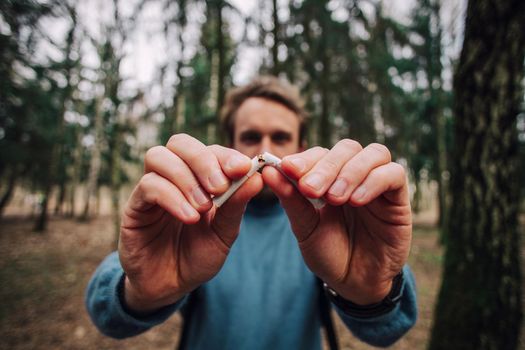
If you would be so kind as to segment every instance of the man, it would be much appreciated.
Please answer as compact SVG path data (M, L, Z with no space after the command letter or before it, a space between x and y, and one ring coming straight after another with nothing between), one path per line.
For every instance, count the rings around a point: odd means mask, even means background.
M94 322L104 334L119 338L136 335L162 322L179 309L183 312L185 323L183 346L190 349L320 349L321 315L316 276L324 282L327 295L345 324L359 338L373 345L386 346L396 341L414 324L416 317L414 283L410 270L405 266L411 242L411 214L406 177L402 166L392 162L387 148L376 143L363 148L353 140L342 140L329 150L319 147L307 149L305 141L305 113L297 90L275 78L263 77L228 94L222 115L232 148L215 145L207 146L188 135L174 135L165 147L159 146L150 149L145 155L145 173L134 190L123 212L119 251L108 257L97 270L88 287L86 304ZM211 198L225 192L233 181L249 172L251 158L266 151L283 158L282 170L298 183L297 188L273 167L267 167L253 176L220 208L214 207ZM325 199L327 206L316 210L305 197Z

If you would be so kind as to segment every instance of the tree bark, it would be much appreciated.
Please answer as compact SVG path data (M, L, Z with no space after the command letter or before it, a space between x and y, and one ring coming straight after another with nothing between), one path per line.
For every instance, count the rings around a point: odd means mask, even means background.
M82 135L78 127L75 130L76 140L73 153L73 164L71 168L71 180L69 188L68 197L69 206L68 217L75 217L76 190L80 182L80 172L82 164L82 150L81 137Z
M326 18L329 14L324 14L323 19L320 46L320 51L322 67L322 71L320 73L319 80L321 100L321 111L319 123L319 135L320 145L324 147L331 148L332 146L332 125L330 115L330 105L329 101L330 95L330 78L331 74L330 67L330 61L327 44L328 38L328 32L329 30Z
M272 32L273 36L272 57L273 62L272 73L274 75L278 75L280 71L280 67L278 57L279 35L280 26L278 14L278 5L277 0L272 0L272 4L273 6L272 10L273 24Z
M112 211L114 230L114 247L118 249L118 241L120 233L120 199L121 177L121 161L120 154L123 142L123 134L121 130L120 124L117 124L114 133L115 140L113 146L111 156L111 195Z
M522 317L518 223L517 217L519 201L518 146L516 122L523 93L521 86L524 71L525 39L525 1L476 0L468 3L464 44L455 78L455 144L451 182L451 213L448 226L443 280L436 309L430 349L516 349Z
M5 208L11 199L13 194L16 182L17 176L18 175L15 169L15 167L11 168L11 172L7 182L5 190L1 196L0 199L0 221L3 216L3 213Z
M446 124L445 117L443 113L443 90L442 67L441 61L442 55L441 44L442 36L439 1L429 1L429 6L431 11L429 25L429 37L431 41L429 47L428 58L427 75L429 83L431 107L430 108L432 121L435 131L435 136L436 152L435 156L436 166L436 176L438 187L438 220L440 231L441 241L444 242L444 236L448 223L448 180L445 174L448 169L446 137Z
M185 44L183 35L186 30L186 25L187 21L186 14L186 1L178 1L178 14L175 22L177 26L176 29L178 33L177 37L180 48L180 58L177 63L177 67L175 72L177 77L174 88L175 91L173 96L171 109L166 107L165 118L161 132L161 141L164 145L174 133L182 132L184 124L182 121L181 116L184 112L184 77L182 73L182 70L184 66L184 60ZM169 40L168 34L168 30L166 30L166 40Z
M64 202L65 202L66 192L66 184L64 181L59 184L59 190L56 201L54 211L54 215L58 215L62 214Z
M90 204L91 199L95 194L98 183L98 178L101 165L101 153L103 133L103 114L101 105L103 97L98 97L96 102L95 123L95 135L93 149L92 151L90 165L88 179L86 187L86 194L83 211L81 218L81 220L86 220L89 218Z
M224 31L223 24L222 9L224 5L223 0L216 0L217 32L217 48L218 59L217 86L216 115L217 121L217 125L220 125L220 110L223 104L225 96L225 77L226 73L225 60L225 54ZM216 130L216 143L222 144L224 140L223 139L224 136L221 128L217 127Z

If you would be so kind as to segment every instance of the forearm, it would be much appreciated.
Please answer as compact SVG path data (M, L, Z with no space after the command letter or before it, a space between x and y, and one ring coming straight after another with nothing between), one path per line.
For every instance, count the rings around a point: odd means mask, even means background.
M408 266L404 266L404 283L402 287L402 296L398 303L393 310L381 316L370 318L366 318L352 317L337 307L335 307L337 311L344 323L353 334L360 339L374 346L388 346L394 343L400 338L415 324L417 317L417 309L415 285L414 277Z
M89 314L93 322L101 332L108 336L120 339L137 335L163 322L173 314L184 302L186 298L183 298L176 303L162 308L153 313L146 316L140 316L130 313L120 296L119 289L123 287L124 279L124 274L118 258L118 254L114 252L107 257L97 269L90 281L86 291L86 306Z

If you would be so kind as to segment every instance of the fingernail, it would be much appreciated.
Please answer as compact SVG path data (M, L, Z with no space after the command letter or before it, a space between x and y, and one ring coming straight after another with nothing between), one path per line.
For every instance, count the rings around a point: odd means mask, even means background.
M305 170L306 166L306 162L301 158L292 158L291 160L290 158L290 162L298 171L302 172Z
M366 188L363 186L361 186L357 188L352 195L352 199L358 201L362 199L365 196L366 192Z
M246 157L239 155L234 155L230 157L226 165L229 169L234 169L242 165L247 163L247 157Z
M219 170L218 170L214 172L209 176L209 181L212 187L217 188L218 188L222 187L228 183L228 181L221 171Z
M334 195L332 196L340 197L344 195L345 191L348 187L348 182L344 179L337 179L336 181L331 187L329 191L329 194Z
M200 205L204 205L208 203L209 201L209 199L207 195L199 185L198 185L194 187L192 191L192 197L194 198L195 202L199 204Z
M309 186L316 190L320 190L322 188L323 184L323 177L320 175L316 173L314 173L309 175L305 178L304 183Z
M187 202L183 202L183 203L181 206L182 211L184 215L188 218L194 218L197 213L195 209L188 203Z

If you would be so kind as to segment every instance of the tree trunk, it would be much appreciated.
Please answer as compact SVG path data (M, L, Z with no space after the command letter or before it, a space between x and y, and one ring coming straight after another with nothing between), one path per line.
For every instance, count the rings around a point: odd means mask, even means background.
M38 232L46 231L48 219L48 209L49 197L56 183L58 174L60 168L63 151L64 127L65 100L63 101L60 113L58 114L60 119L57 126L56 138L51 147L51 155L49 161L49 166L46 174L43 175L45 180L43 187L43 198L37 220L35 223L34 230Z
M73 165L71 169L71 181L68 195L69 207L68 217L75 217L75 207L76 191L78 186L80 182L80 171L82 164L82 155L81 132L77 129L75 129L76 140L75 144L75 148L73 152Z
M89 173L86 188L86 194L83 212L80 220L87 220L89 217L90 203L91 199L95 194L97 187L99 174L101 163L101 154L103 131L103 117L102 106L101 106L103 97L99 97L96 102L95 123L95 138L91 157Z
M445 233L448 226L449 216L449 206L448 201L449 187L448 178L446 175L448 168L448 161L447 157L448 153L446 145L446 129L444 117L441 108L436 117L436 130L435 130L437 145L437 162L438 206L439 210L438 217L438 222L440 230L440 237L443 244L446 240Z
M216 0L217 22L217 48L218 60L217 64L218 68L217 75L217 88L216 111L216 115L217 125L220 125L220 110L223 104L225 95L225 77L226 73L225 64L225 48L224 41L223 22L222 11L223 5L223 0ZM223 137L222 128L216 127L216 143L222 144L224 140Z
M218 112L217 111L221 110L217 107L218 99L218 85L219 81L218 76L218 57L217 53L213 50L211 54L210 71L210 80L209 97L207 103L209 110ZM211 122L208 123L207 144L215 143L219 143L220 145L221 128L217 127L220 123L220 114L218 114L215 119L215 123ZM214 133L210 133L211 130Z
M523 95L521 87L525 49L525 2L517 0L503 2L495 0L476 0L468 3L464 44L455 78L455 144L451 182L451 212L447 234L443 281L437 303L430 349L516 349L522 317L519 242L517 217L519 201L518 147L516 120Z
M441 61L442 55L441 43L442 37L439 1L430 1L431 14L429 24L429 30L431 43L428 58L427 76L429 81L432 123L435 130L435 136L436 152L435 156L438 188L438 205L439 211L438 216L441 240L443 243L445 239L444 235L448 222L448 177L445 176L448 169L448 163L447 158L448 154L446 142L447 137L446 132L446 124L445 117L443 113L443 90L442 67Z
M172 107L166 109L165 118L161 132L161 143L165 144L173 134L183 131L180 115L184 113L184 77L182 73L182 70L184 66L184 60L185 44L183 36L186 29L185 1L178 1L179 12L177 19L178 42L180 46L180 58L177 64L176 72L177 80L174 87L174 95L172 101ZM165 37L168 41L168 36Z
M3 213L5 208L9 202L12 197L14 190L16 182L17 176L18 175L14 167L13 169L12 167L10 175L7 182L5 190L1 196L0 199L0 221L3 216Z
M412 201L412 211L416 214L420 212L421 208L422 193L420 192L422 191L421 186L421 181L419 180L415 180L414 183L415 188L414 195Z
M114 232L114 248L118 248L118 241L120 233L120 208L121 168L121 150L123 142L123 135L120 124L120 122L115 125L114 138L115 138L111 154L111 177L110 186Z
M273 36L272 57L273 62L272 73L274 75L278 75L280 71L278 56L279 36L280 25L278 15L278 5L277 0L272 0L273 8L272 7L273 27L272 32Z
M48 217L47 211L50 192L51 192L51 188L50 186L46 186L44 193L42 195L42 199L40 203L38 216L37 217L37 221L35 222L34 231L41 232L45 231L47 227Z
M319 135L320 145L324 147L331 148L332 146L332 131L329 106L330 106L329 100L330 92L330 60L326 45L328 28L328 24L325 22L322 29L322 36L320 46L320 50L322 69L319 79L320 79L321 110L319 125ZM326 14L322 17L325 18Z
M56 201L54 210L54 214L57 215L61 214L62 212L63 205L65 201L66 193L66 184L63 180L59 185L59 190Z

